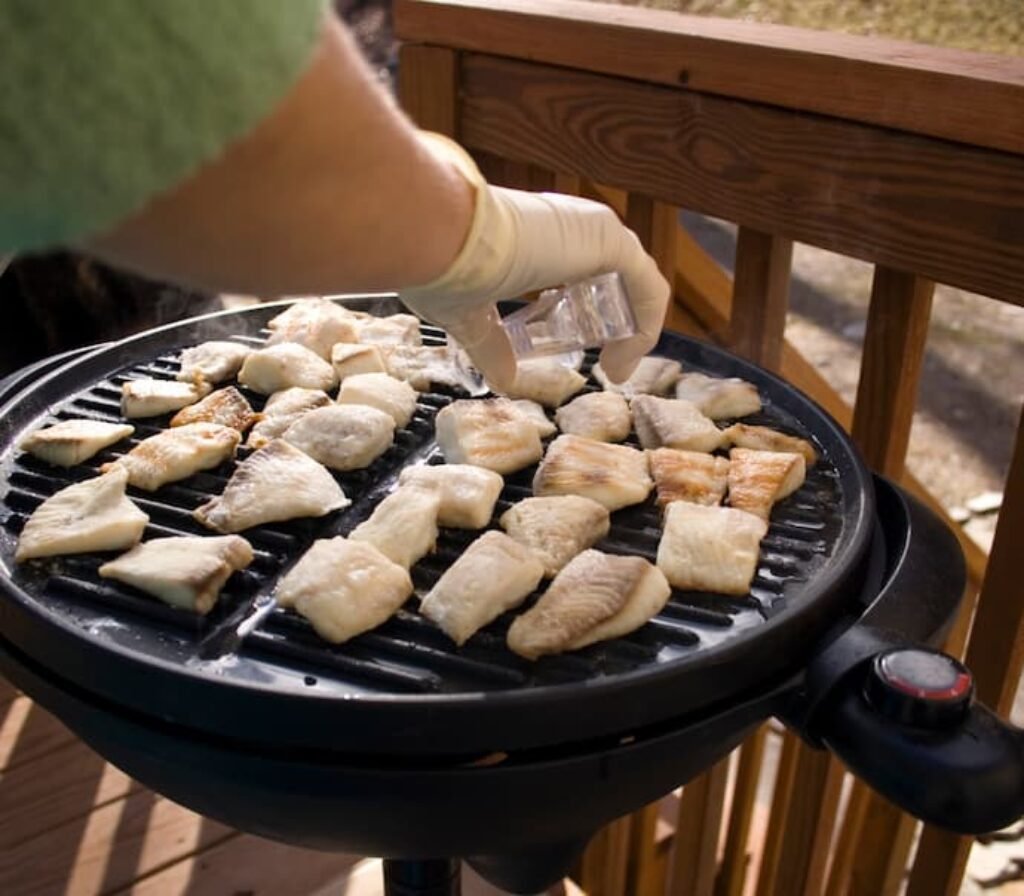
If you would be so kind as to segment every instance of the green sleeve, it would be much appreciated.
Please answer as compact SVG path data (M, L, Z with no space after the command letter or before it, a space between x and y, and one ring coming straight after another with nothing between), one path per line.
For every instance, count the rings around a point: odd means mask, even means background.
M107 228L186 177L265 117L307 68L323 22L324 0L0 0L0 90L0 254L66 243Z

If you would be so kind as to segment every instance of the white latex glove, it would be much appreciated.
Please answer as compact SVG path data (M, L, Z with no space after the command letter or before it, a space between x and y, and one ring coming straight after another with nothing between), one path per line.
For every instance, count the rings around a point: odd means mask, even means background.
M447 330L462 346L489 382L500 388L508 388L515 379L516 361L495 306L497 301L615 271L621 274L638 327L637 335L605 345L599 358L602 368L614 382L626 380L642 356L652 349L661 333L670 293L669 285L632 231L622 225L613 211L603 204L563 194L525 192L488 185L468 155L452 141L434 134L420 134L434 153L452 163L476 189L474 216L465 244L448 271L429 284L400 291L401 300L421 317Z

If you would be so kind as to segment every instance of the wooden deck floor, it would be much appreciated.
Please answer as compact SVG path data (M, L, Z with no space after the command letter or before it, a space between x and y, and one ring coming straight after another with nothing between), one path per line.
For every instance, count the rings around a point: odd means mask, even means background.
M381 892L379 862L357 856L329 854L288 847L242 833L200 816L142 787L90 750L50 714L0 679L0 893L4 896L102 896L116 894L152 896L377 896ZM498 892L467 870L464 874L464 896L495 896ZM557 889L560 894L580 893L572 887Z

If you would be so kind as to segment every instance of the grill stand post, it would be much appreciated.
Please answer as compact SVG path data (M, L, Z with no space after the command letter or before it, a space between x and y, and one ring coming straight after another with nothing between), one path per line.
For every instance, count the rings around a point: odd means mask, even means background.
M383 864L384 886L385 896L461 896L461 861L456 859L436 859L418 860L384 859Z

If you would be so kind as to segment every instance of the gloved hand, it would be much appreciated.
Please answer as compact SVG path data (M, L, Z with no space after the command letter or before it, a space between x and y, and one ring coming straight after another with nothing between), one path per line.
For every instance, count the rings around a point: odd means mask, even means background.
M498 388L509 388L516 375L515 356L500 322L495 302L536 290L569 284L603 273L620 271L638 326L637 335L605 345L599 358L603 369L613 381L620 382L629 377L640 358L654 347L664 322L670 287L633 232L622 225L613 211L603 204L567 195L525 192L488 185L468 155L455 143L438 135L421 132L421 137L434 153L452 163L476 189L474 217L464 246L448 270L430 284L400 291L401 300L421 317L447 330L463 347L488 381Z

